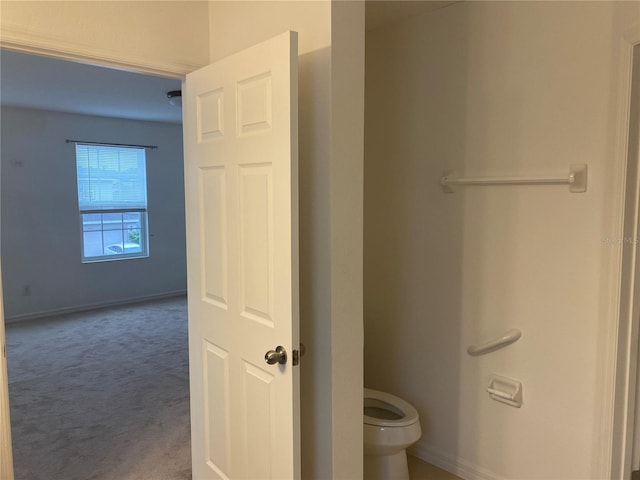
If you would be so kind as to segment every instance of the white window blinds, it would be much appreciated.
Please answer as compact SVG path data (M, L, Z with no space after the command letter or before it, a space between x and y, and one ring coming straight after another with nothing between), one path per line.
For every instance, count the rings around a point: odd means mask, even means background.
M83 211L116 210L147 210L145 149L141 148L105 146L76 144L76 153L79 209Z

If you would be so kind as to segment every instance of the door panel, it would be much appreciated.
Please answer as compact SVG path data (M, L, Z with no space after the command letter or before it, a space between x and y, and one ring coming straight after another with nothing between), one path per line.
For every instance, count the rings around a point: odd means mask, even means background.
M263 368L244 361L244 379L243 416L245 456L252 459L247 465L247 478L273 478L271 474L272 470L271 458L279 453L272 448L276 445L274 437L275 433L274 425L277 420L274 416L273 404L277 401L275 388L274 376ZM257 398L262 400L257 403L253 401Z
M184 87L185 176L187 196L187 234L193 478L299 478L299 371L291 363L293 349L299 346L298 327L297 109L297 38L295 32L288 32L188 75ZM267 365L264 355L280 344L288 351L289 360L284 364Z
M227 475L223 472L229 472L231 447L230 436L229 377L228 352L204 340L203 345L205 362L204 377L204 389L205 393L204 402L204 416L206 451L207 455L206 460L207 464L223 478Z
M242 165L239 170L240 216L241 284L241 302L243 309L241 315L247 319L255 321L271 328L274 328L273 309L273 290L274 286L273 253L273 207L271 165Z
M219 167L201 168L200 175L199 190L201 194L200 204L202 232L203 236L201 240L201 254L204 264L202 272L203 297L213 305L223 309L227 309L227 293L228 289L227 276L227 236L225 180L224 168Z

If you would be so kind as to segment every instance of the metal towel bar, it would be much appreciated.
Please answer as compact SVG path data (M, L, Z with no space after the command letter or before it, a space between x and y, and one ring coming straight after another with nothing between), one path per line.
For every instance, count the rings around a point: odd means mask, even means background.
M490 341L483 344L468 346L467 353L472 356L477 356L492 352L515 342L523 335L519 329L511 329L499 338Z

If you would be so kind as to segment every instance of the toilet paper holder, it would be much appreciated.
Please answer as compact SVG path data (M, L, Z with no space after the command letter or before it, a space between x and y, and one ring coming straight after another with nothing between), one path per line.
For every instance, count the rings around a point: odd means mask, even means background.
M486 391L489 393L490 398L499 402L518 408L522 407L522 383L516 380L498 375L492 373L489 384Z

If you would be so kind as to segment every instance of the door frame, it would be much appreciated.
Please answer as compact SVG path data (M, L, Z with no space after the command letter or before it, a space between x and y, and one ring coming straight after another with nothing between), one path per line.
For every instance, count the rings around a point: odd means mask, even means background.
M640 369L638 364L640 349L640 255L637 251L640 237L640 151L631 147L631 142L640 140L640 134L630 132L633 125L632 114L640 118L640 106L634 110L630 101L639 98L640 92L633 92L632 75L640 75L640 68L634 69L634 53L640 54L640 25L625 33L621 43L619 67L618 110L616 148L615 183L616 202L613 211L614 215L613 234L620 234L602 242L616 249L616 273L613 278L611 286L616 295L610 299L616 312L611 317L612 323L607 324L609 332L603 331L605 338L611 338L609 359L614 367L610 374L604 373L614 386L614 397L609 399L610 413L609 425L603 425L611 435L605 436L612 440L610 451L609 472L602 472L614 480L624 480L631 478L632 462L635 450L639 448L636 431L640 426L640 412L636 409L640 398Z
M0 48L25 53L88 64L99 67L114 68L140 74L153 75L169 78L175 78L184 81L185 77L191 70L187 71L173 65L152 65L133 62L129 59L107 58L99 52L94 52L87 50L81 52L73 51L55 45L45 49L37 42L33 42L23 38L18 39L14 38L8 42L4 35L0 43ZM9 420L8 379L2 372L6 372L7 365L4 350L5 341L4 334L4 328L3 291L0 277L0 320L2 324L0 328L0 383L0 434L0 466L0 478L9 480L13 479L12 445L10 441L4 441L11 438L11 428Z
M12 479L14 475L13 470L13 463L11 447L11 435L9 409L8 383L6 357L5 330L4 314L2 290L2 279L0 274L0 478L5 478Z

